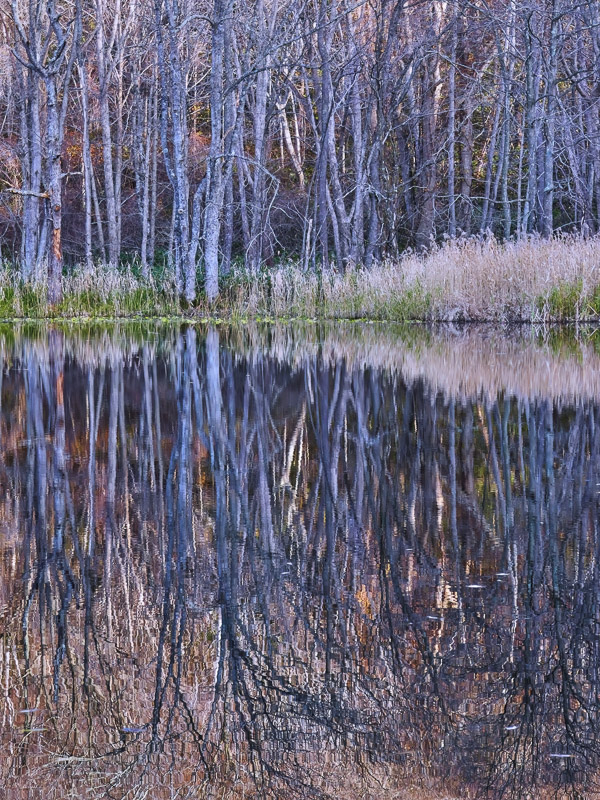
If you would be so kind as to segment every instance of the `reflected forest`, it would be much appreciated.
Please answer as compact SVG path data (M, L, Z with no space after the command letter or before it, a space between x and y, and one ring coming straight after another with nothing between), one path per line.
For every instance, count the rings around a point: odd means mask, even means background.
M600 792L600 622L598 585L600 445L599 407L594 399L498 392L444 392L425 378L315 348L291 358L271 347L269 328L259 337L221 327L80 331L77 336L46 328L0 330L0 661L0 782L7 798L328 798L585 798Z

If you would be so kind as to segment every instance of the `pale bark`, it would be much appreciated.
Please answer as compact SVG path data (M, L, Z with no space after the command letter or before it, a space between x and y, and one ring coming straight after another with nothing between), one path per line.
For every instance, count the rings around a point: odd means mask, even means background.
M212 303L218 295L219 259L219 246L224 189L223 173L224 143L222 114L224 98L224 67L225 25L230 24L231 0L214 0L211 59L210 94L211 138L209 157L207 168L206 203L204 226L204 244L205 288L208 301Z

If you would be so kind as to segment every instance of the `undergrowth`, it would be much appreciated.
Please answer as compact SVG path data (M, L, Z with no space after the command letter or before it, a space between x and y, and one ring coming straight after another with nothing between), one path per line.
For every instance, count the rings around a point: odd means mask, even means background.
M119 270L103 265L96 265L92 268L78 268L63 277L63 299L52 307L47 304L47 288L44 280L24 281L12 265L4 263L0 269L0 318L41 318L163 316L179 315L181 310L169 275L160 282L153 278L145 279L138 277L130 270Z
M532 238L500 244L492 238L469 238L452 240L423 254L407 252L397 262L381 262L369 270L357 267L341 272L336 270L304 272L293 260L253 273L237 267L221 279L219 299L209 305L201 290L192 307L178 301L173 274L164 266L156 276L144 280L132 264L117 269L103 265L76 269L64 276L62 301L53 307L47 306L44 280L23 281L12 264L0 264L0 318L79 318L150 316L203 316L237 318L306 318L407 321L579 321L600 319L600 238L560 237L548 240Z

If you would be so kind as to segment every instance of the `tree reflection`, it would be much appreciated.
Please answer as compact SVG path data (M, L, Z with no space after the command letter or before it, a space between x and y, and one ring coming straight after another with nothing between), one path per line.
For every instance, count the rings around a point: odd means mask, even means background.
M114 335L79 341L54 331L3 344L0 401L0 526L2 553L2 779L11 798L42 786L47 797L62 797L67 786L93 797L245 797L393 796L417 786L420 796L487 794L491 797L584 797L598 791L599 752L598 519L600 432L598 408L590 399L565 405L548 398L442 395L424 380L313 353L292 364L269 357L258 348L242 356L223 332L189 328L154 339Z

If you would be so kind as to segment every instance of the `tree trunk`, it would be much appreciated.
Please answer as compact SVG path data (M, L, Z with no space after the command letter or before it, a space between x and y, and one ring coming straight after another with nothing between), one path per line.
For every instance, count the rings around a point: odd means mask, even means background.
M47 137L49 172L47 185L49 213L51 221L51 237L48 262L48 301L51 306L60 302L62 298L62 278L63 260L61 234L62 230L62 188L61 143L59 129L59 112L55 80L55 76L52 74L46 77L47 111Z

